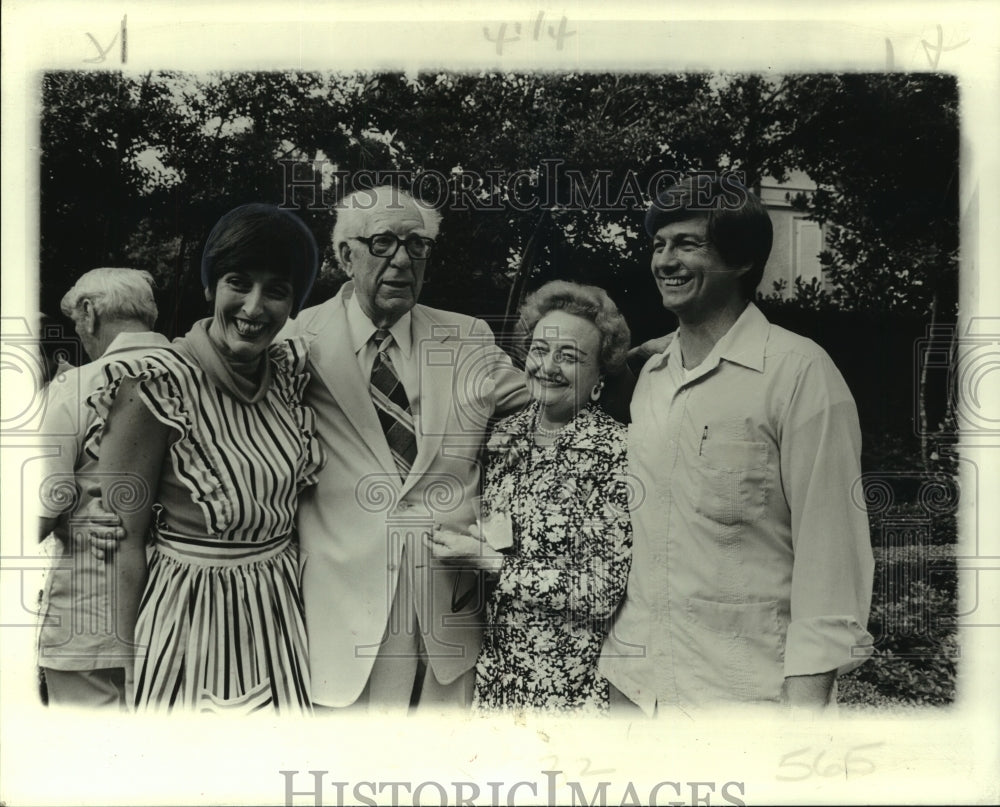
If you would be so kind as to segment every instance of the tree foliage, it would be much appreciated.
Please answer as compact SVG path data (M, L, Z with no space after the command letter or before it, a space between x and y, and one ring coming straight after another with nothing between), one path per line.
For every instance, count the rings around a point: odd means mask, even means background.
M527 244L534 246L530 287L552 277L572 277L606 286L630 315L639 339L661 332L667 320L647 284L648 246L640 222L658 171L739 170L754 187L766 176L783 179L792 168L806 171L820 189L798 204L827 225L830 245L822 260L834 288L831 299L806 298L845 308L926 311L938 301L945 312L954 308L956 238L957 92L952 78L930 75L815 75L772 77L760 75L561 73L302 73L60 73L43 76L41 128L42 309L55 313L59 296L79 274L97 265L132 264L154 272L163 291L163 329L176 335L203 311L197 266L201 242L221 212L246 201L296 202L320 244L327 246L335 201L363 171L399 171L447 178L444 196L432 183L417 189L447 207L444 233L426 294L429 302L488 315L500 313ZM329 297L340 281L328 274L319 285L313 299ZM319 198L308 182L319 160L325 178Z
M810 199L798 202L818 220L829 224L828 248L820 258L833 288L832 296L843 308L929 312L933 309L953 319L957 303L959 121L957 83L952 76L919 74L799 76L790 82L788 102L801 113L788 141L789 163L804 170L820 187Z

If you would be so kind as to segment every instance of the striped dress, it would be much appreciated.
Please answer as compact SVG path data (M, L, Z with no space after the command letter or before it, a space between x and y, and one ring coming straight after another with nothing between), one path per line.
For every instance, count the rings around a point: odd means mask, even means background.
M172 441L165 461L151 527L148 580L141 601L136 629L135 708L140 711L182 709L203 712L248 713L262 710L286 715L310 711L308 659L297 544L293 529L298 492L314 482L321 450L314 436L314 412L300 403L306 382L304 345L300 340L289 340L269 347L271 382L252 404L238 399L217 384L191 356L171 348L155 350L139 360L110 363L105 370L106 385L87 400L99 415L85 446L96 457L104 421L123 378L136 379L140 397L156 418L171 428ZM105 502L119 509L129 506L104 490Z

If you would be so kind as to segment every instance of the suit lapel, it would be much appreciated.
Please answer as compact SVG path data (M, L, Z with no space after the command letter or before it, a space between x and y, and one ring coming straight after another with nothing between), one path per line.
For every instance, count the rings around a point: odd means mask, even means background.
M345 308L351 289L346 287L330 301L331 310L322 312L307 326L311 369L327 388L346 416L381 464L394 478L398 478L398 473L376 414L369 390L369 381L363 377L357 358L352 349Z

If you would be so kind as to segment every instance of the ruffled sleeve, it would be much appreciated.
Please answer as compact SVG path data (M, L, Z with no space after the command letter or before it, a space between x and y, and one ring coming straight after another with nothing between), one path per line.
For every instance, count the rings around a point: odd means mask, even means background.
M84 449L94 460L99 458L100 440L109 414L123 382L129 380L135 381L140 398L153 415L183 438L191 436L192 422L185 402L184 389L194 383L190 366L174 351L168 348L154 349L140 358L110 362L103 368L100 386L88 396L85 403L97 415L85 438Z
M269 354L274 372L273 381L276 391L292 412L300 434L302 451L297 482L297 490L316 484L318 471L325 465L325 456L316 434L315 411L304 403L305 391L311 375L305 370L308 356L305 338L295 337L277 342L269 347Z
M111 362L102 370L102 384L85 400L87 405L96 415L85 438L84 449L94 459L100 459L100 443L108 416L124 380L134 381L139 398L156 418L170 428L176 439L171 440L170 455L176 475L189 490L195 503L199 506L207 529L212 534L221 534L233 523L234 509L219 469L225 467L212 440L203 435L192 413L203 407L202 397L206 392L208 384L205 375L173 348L158 348L139 358Z

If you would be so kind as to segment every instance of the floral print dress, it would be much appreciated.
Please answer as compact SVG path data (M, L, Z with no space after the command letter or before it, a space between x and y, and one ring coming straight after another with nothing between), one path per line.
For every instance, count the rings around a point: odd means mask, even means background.
M535 447L533 438L539 404L533 403L526 410L497 423L487 447L488 461L483 498L483 519L504 511L509 515L515 542L504 559L490 602L483 648L477 662L474 705L478 710L531 708L558 711L607 712L608 684L596 668L610 620L625 592L630 565L632 536L628 505L625 427L596 407L587 406L562 431L551 446Z

